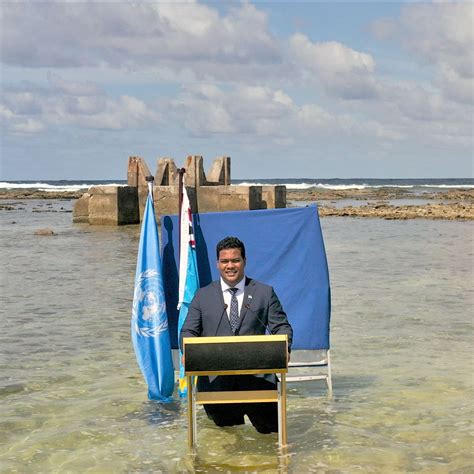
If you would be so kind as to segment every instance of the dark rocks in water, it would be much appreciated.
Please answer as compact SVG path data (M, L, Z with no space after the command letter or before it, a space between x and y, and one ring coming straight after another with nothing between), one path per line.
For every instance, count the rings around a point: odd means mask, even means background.
M26 390L26 386L24 384L20 383L15 383L13 384L7 385L3 387L0 387L0 397L6 396L21 392Z
M43 199L47 200L56 199L65 200L76 199L80 198L86 189L75 191L41 191L32 187L31 189L4 189L0 190L0 199Z
M34 233L35 235L42 236L53 236L58 235L52 229L48 228L43 228L41 229L37 229Z

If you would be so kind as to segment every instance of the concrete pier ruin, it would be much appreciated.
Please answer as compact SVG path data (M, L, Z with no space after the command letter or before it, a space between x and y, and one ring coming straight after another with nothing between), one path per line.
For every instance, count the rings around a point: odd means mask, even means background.
M231 185L231 158L226 156L216 158L207 174L204 172L203 157L198 155L191 155L186 158L184 166L184 182L190 201L193 213L281 208L286 208L286 187L281 185L277 186L241 186ZM152 175L144 159L135 155L128 158L127 186L93 186L76 202L73 212L73 222L95 225L119 225L138 224L142 216L148 192L148 185L145 178ZM161 215L178 214L179 198L179 171L173 159L165 157L157 160L153 192L155 211L158 220Z

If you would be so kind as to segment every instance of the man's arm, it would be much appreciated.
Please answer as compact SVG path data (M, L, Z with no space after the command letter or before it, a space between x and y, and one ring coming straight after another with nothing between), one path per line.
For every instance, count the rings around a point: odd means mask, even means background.
M181 352L183 352L183 337L196 337L201 336L202 332L202 320L201 313L199 295L199 291L195 296L191 302L186 319L183 325L181 330L179 339Z
M271 295L268 307L268 328L271 334L288 334L288 348L291 352L291 348L293 333L293 331L286 314L283 309L281 304L276 294L272 287Z

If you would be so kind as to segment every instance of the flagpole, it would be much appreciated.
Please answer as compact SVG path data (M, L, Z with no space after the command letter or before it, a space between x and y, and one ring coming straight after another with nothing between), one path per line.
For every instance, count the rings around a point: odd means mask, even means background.
M145 179L147 181L149 193L151 194L153 200L153 186L154 178L151 174L150 176L146 176Z
M178 189L178 242L181 242L181 228L182 210L183 194L184 178L185 168L179 168L178 171L179 176ZM180 252L180 247L179 249L178 255L179 259L181 257Z

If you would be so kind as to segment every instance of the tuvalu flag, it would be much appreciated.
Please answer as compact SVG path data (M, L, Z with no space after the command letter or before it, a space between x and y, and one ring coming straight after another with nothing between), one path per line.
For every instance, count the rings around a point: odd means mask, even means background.
M168 401L173 393L174 385L174 374L163 284L162 275L159 239L154 210L152 194L152 186L149 182L149 192L144 212L139 244L132 311L131 328L132 341L138 363L148 387L148 398L152 400Z
M181 219L180 224L180 254L179 277L179 284L178 307L179 311L178 328L178 337L187 315L190 304L199 286L199 280L197 267L196 248L193 228L191 207L185 187L183 185L183 196L180 214ZM187 392L187 387L186 378L184 374L184 368L181 361L182 354L180 349L180 371L178 391L180 396L186 396Z

